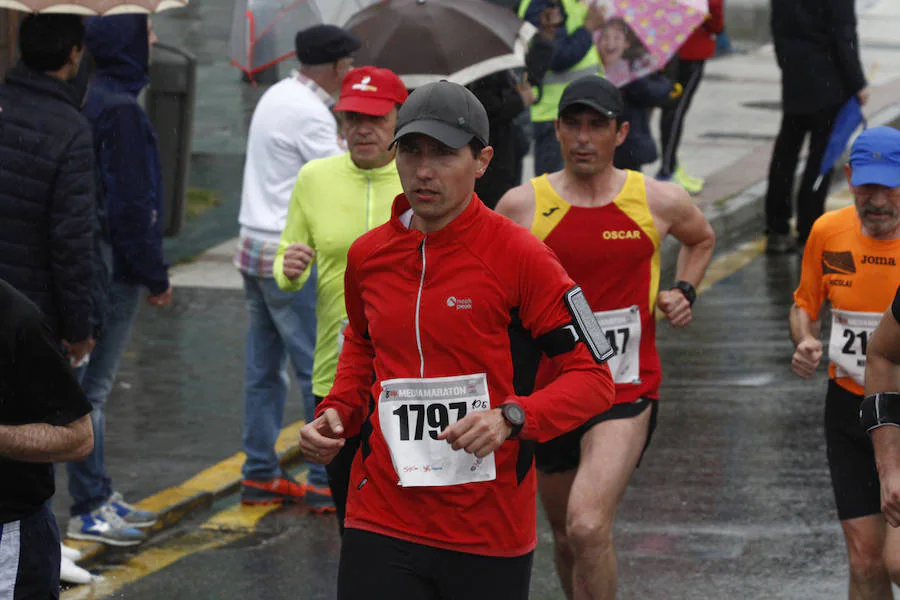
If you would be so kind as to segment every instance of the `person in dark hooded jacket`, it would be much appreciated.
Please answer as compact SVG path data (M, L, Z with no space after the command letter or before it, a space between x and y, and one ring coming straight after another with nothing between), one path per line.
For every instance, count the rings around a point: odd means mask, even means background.
M92 350L94 334L91 317L92 311L93 232L95 224L94 156L91 151L91 129L79 111L79 103L70 84L82 62L84 30L80 18L70 15L28 15L21 24L19 39L21 61L7 73L0 91L0 277L25 295L41 309L56 337L67 347L70 358L78 362Z
M650 116L652 110L681 94L681 88L659 72L638 79L624 86L621 91L625 104L622 120L630 123L630 129L625 141L615 150L614 163L616 168L640 171L643 165L654 162L658 157L657 146L652 134Z
M120 359L129 338L143 288L149 290L149 303L156 306L168 306L172 295L167 264L163 255L163 191L157 137L148 117L138 103L138 95L149 82L149 56L153 35L145 15L119 15L86 20L86 46L94 61L95 69L83 111L92 125L112 271L112 280L108 292L104 332L81 376L82 386L93 407L92 416L95 435L94 451L84 461L69 464L69 491L73 501L68 531L69 538L92 540L121 546L139 543L147 536L137 528L154 525L155 514L133 508L113 488L104 466L104 420L105 404L113 386Z

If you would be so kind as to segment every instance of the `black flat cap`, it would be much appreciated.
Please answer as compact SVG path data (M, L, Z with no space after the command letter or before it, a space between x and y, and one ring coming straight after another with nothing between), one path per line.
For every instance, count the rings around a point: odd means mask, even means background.
M335 62L350 55L361 47L361 42L356 36L334 25L316 25L298 32L295 39L295 43L297 58L302 64L311 65L325 64Z

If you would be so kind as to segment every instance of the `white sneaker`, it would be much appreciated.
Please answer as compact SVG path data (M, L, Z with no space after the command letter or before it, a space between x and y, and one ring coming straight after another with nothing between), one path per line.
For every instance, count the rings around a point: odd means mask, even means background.
M82 553L75 549L67 546L61 543L61 555L66 558L73 562L78 562L82 557Z
M61 560L60 571L60 579L64 582L74 584L88 584L94 579L90 572L80 567L67 557L63 556Z

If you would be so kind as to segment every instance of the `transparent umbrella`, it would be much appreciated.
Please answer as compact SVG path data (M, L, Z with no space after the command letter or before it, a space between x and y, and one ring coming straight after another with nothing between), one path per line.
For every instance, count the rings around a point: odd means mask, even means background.
M321 23L342 25L355 13L379 0L237 0L235 5L230 45L232 64L243 72L251 79L256 75L283 61L293 58L295 53L294 38L299 30Z
M318 7L323 17L324 22L341 26L345 25L352 16L371 5L385 0L313 0Z

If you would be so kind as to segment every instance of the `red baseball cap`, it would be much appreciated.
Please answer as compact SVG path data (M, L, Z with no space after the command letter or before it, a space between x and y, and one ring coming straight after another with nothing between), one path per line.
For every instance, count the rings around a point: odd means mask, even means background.
M367 66L352 69L346 76L343 82L339 100L334 109L335 112L355 112L375 116L383 116L389 113L396 105L404 103L408 96L408 91L400 78L392 70Z

